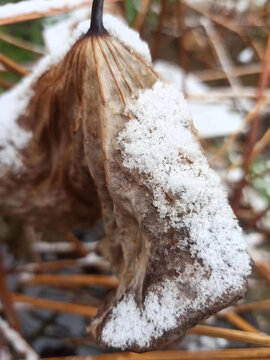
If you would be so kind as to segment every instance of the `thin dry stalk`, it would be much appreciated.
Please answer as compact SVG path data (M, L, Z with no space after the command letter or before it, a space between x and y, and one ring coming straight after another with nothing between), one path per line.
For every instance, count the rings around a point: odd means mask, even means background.
M70 303L66 303L50 300L32 297L23 294L19 294L13 293L12 296L13 301L16 302L26 303L36 308L48 309L49 310L67 313L71 313L79 315L91 317L96 315L97 313L97 308L90 306L83 305Z
M185 6L183 1L179 0L177 3L178 18L179 34L180 34L178 40L178 58L179 64L183 71L182 85L182 89L185 95L186 91L186 81L187 63L188 65L187 59L187 55L184 44L185 26Z
M19 319L17 314L13 305L12 297L10 292L6 278L6 275L2 259L1 252L0 255L0 297L4 311L5 314L9 322L12 327L13 328L19 332L21 332L21 328Z
M150 8L152 1L153 0L142 0L141 3L140 8L137 14L133 25L134 29L138 31L139 33L141 30L146 16Z
M168 4L168 0L162 0L161 3L161 9L158 20L157 28L155 32L152 48L152 56L153 60L155 60L157 56L161 38L161 32L163 25L167 9Z
M209 91L205 94L187 93L187 98L195 100L210 102L219 102L223 100L230 99L238 99L236 100L248 98L253 99L257 99L257 92L255 88L244 88L238 91L234 91L229 88L225 88L221 87L222 88L217 88L214 92L213 90ZM270 92L267 92L264 97L265 103L269 103L270 101Z
M247 312L256 310L270 311L270 299L266 299L268 300L262 300L244 304L240 304L235 306L235 311L237 311L239 313Z
M251 344L263 346L270 346L270 336L244 331L215 327L203 325L198 325L188 331L190 332L188 333L207 336L224 338L229 340L238 341Z
M256 273L265 279L266 279L269 284L270 284L270 264L266 262L259 261L255 261L255 269Z
M227 360L232 359L236 360L253 359L251 360L260 359L269 359L270 353L270 348L251 348L249 349L228 349L205 351L176 351L150 352L142 354L128 353L122 353L106 354L83 357L66 357L50 358L45 360L208 360L212 359L219 360Z
M214 50L220 64L225 74L230 85L231 85L232 91L236 93L241 92L242 88L242 84L238 78L232 77L230 75L234 66L234 65L222 40L219 34L215 28L213 23L208 18L202 18L201 23L204 28L209 40L211 45ZM246 104L242 101L238 99L235 99L239 109L247 109Z
M261 99L261 100L257 102L253 108L245 117L242 124L242 128L230 135L224 143L217 152L214 157L213 162L216 162L223 157L229 148L237 139L242 133L242 131L257 115L261 110L265 104L265 99Z
M118 286L118 279L112 276L100 275L86 275L82 274L76 275L73 274L69 275L55 275L43 274L41 275L35 275L27 277L23 279L23 283L29 285L41 285L62 286L66 287L73 286L102 286L106 288L110 289L114 288Z
M66 268L74 266L77 264L77 260L73 259L67 260L59 260L46 262L38 263L29 263L27 264L11 270L10 269L9 273L32 272L30 273L46 272L62 270Z
M216 80L222 80L227 78L228 75L231 78L242 76L250 75L260 73L262 68L261 64L260 63L256 64L252 64L241 66L235 66L226 73L228 74L225 73L221 70L206 70L194 73L196 77L197 76L201 81L206 82Z
M0 62L7 70L16 74L20 76L24 76L28 74L29 74L29 70L25 68L18 64L14 61L2 53L0 53Z
M217 314L222 317L239 329L242 330L251 332L255 332L260 333L260 331L236 313L232 312L224 312Z
M30 51L31 52L35 54L43 56L45 53L45 51L39 46L13 36L9 34L1 33L0 34L0 40L13 45L24 50Z
M75 249L78 254L82 256L86 256L88 253L88 252L84 247L80 240L70 231L66 233L66 238L69 242L73 244Z
M250 161L251 161L258 156L259 153L268 145L269 145L270 141L270 127L261 138L261 139L258 140L254 146L252 151L250 155Z
M242 192L247 180L246 177L250 164L252 160L252 152L257 140L259 132L260 124L260 114L258 113L252 122L251 126L246 143L244 155L244 161L243 165L244 175L238 184L235 190L233 200L233 208L236 214L239 208L242 196ZM266 48L263 60L262 69L258 84L258 96L257 100L258 102L264 98L264 93L269 81L270 59L270 34L269 34Z

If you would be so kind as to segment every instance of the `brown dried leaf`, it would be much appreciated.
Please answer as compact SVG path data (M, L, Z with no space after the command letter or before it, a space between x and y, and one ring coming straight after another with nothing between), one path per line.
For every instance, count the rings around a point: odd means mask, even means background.
M194 240L189 227L168 226L168 219L161 216L160 210L155 203L155 192L147 182L150 175L138 169L130 169L124 165L124 149L119 146L118 137L133 116L125 109L132 99L136 99L147 89L152 89L159 79L151 67L142 56L105 31L100 20L102 13L102 2L95 1L91 30L73 46L63 60L40 77L33 87L34 93L26 112L19 120L20 125L34 134L27 148L22 151L24 168L18 177L9 175L5 188L10 194L3 203L1 212L24 219L39 229L49 229L61 231L75 227L90 226L102 213L106 235L99 245L99 249L110 261L120 280L117 291L108 299L91 325L91 331L98 341L106 345L138 351L145 351L159 346L182 336L188 328L240 298L245 288L245 277L236 287L224 273L224 292L211 300L206 288L214 285L209 281L216 270L209 267L199 255L193 253ZM176 207L178 202L184 201L178 193L167 192L161 183L160 187L168 205L174 209L179 219L187 215ZM176 155L180 165L190 169L195 166L184 150ZM240 245L239 253L243 254L244 269L248 268L246 252ZM188 134L193 134L192 124L187 127ZM183 241L187 241L186 248L180 247ZM185 303L179 312L183 298Z

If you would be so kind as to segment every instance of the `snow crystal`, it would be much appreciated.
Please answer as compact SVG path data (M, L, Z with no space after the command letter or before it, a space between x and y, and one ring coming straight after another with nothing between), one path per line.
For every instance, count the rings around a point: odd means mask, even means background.
M138 307L132 293L127 293L124 297L114 308L102 332L102 340L112 346L124 348L135 343L141 346L148 346L153 338L157 339L166 331L181 325L182 316L203 309L214 304L227 292L242 291L245 282L244 278L250 273L250 263L242 233L230 207L217 175L210 168L191 129L192 123L186 102L180 92L172 86L159 81L150 89L141 91L137 99L131 100L126 109L131 118L117 138L123 158L123 165L131 171L135 170L142 174L144 183L153 194L153 203L165 224L164 233L171 227L178 229L187 228L189 232L189 239L182 238L177 245L181 250L189 252L194 260L193 265L186 264L185 271L177 276L175 280L165 280L154 293L151 289L146 296L143 310ZM180 290L185 283L196 293L196 298L187 298L185 293ZM165 193L173 195L174 205L167 201Z
M15 172L21 168L22 164L17 150L23 149L31 138L32 134L18 125L17 120L25 110L33 94L31 90L33 84L45 71L49 70L51 66L55 65L61 61L73 45L80 37L86 33L89 28L89 19L79 23L77 27L73 32L72 36L64 41L58 42L57 46L53 46L53 51L42 59L35 67L30 75L24 78L21 83L0 97L0 165L9 165ZM119 20L109 15L104 15L104 21L105 25L111 35L124 44L140 54L150 61L150 53L148 47L144 42L140 40L139 35L134 31L130 29ZM82 16L80 13L78 16Z

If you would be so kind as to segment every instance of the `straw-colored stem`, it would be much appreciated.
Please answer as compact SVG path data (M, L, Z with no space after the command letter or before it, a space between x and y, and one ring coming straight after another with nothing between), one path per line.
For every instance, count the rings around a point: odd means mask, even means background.
M81 356L75 357L66 357L50 358L45 360L209 360L213 359L218 360L227 360L232 359L237 360L250 359L248 360L263 359L269 359L270 355L270 348L252 348L248 349L231 349L204 351L164 351L150 352L142 354L128 353L123 353L105 354L89 356L85 357Z
M244 304L240 304L236 306L235 305L235 310L240 313L256 310L259 310L270 311L270 299L266 299L268 300L262 300Z
M261 332L239 315L233 312L225 312L221 314L218 314L236 327L241 330L260 333Z
M117 287L118 283L118 279L112 276L98 275L73 274L67 275L41 274L43 275L35 275L27 277L22 281L28 285L41 285L62 286L66 287L73 286L102 286L109 289Z
M19 294L13 293L12 296L13 301L16 302L26 303L36 308L48 309L49 310L62 312L67 313L71 313L84 316L88 316L91 317L96 315L97 313L97 308L90 306L83 305L79 304L67 303L50 300L32 297L23 294Z
M0 62L7 70L16 74L20 76L24 76L28 74L29 72L29 70L25 68L18 64L14 61L2 53L0 53Z
M215 337L224 338L230 340L238 341L251 344L265 346L270 346L270 336L244 331L215 327L203 325L198 325L193 328L189 330L189 333L194 334Z

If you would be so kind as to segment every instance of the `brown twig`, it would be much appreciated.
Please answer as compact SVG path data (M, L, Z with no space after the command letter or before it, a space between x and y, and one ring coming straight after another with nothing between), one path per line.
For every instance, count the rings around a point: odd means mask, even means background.
M240 316L237 314L233 312L225 312L227 311L217 314L222 317L239 329L242 330L251 332L255 332L260 333L260 331Z
M252 332L236 330L209 326L203 325L198 325L188 331L190 332L188 333L207 336L224 338L229 340L238 341L246 343L264 346L270 346L270 336L260 334L256 332Z
M42 56L45 54L45 51L39 46L26 41L20 39L9 34L4 33L0 33L0 40L15 46L19 48L23 49Z
M270 265L269 263L255 260L255 269L256 273L265 279L266 279L269 284L270 284Z
M79 255L84 256L85 256L89 253L88 252L84 247L80 240L70 231L66 233L66 239L73 244L75 249Z
M187 58L187 53L184 46L185 26L185 5L183 1L179 0L177 1L178 21L179 34L178 43L178 58L179 64L182 70L183 70L183 74L181 88L185 95L186 92L186 81L187 63L188 65Z
M251 125L246 144L244 154L244 161L243 165L244 175L238 184L235 190L233 200L233 208L236 214L239 208L242 196L242 191L246 184L247 179L246 178L250 164L252 160L252 152L257 140L259 131L260 123L260 114L258 113L254 119ZM267 86L269 80L270 60L270 34L269 34L266 48L263 60L262 69L258 84L258 93L257 102L260 102L264 97L264 92Z
M270 309L270 299L266 299L268 300L262 300L244 304L239 304L235 306L235 310L240 313L252 311L256 310L260 310L269 311Z
M253 121L253 120L261 110L262 108L265 104L265 99L261 99L261 100L257 102L253 108L246 116L243 121L242 128L237 131L228 137L227 139L221 147L217 152L213 160L215 162L224 156L224 155L228 149L232 144L232 143L236 141L238 137L242 134L242 129L244 129L247 125Z
M18 64L14 61L2 53L0 53L0 63L2 63L5 68L11 72L12 72L20 76L24 76L28 74L29 74L29 70L25 68Z
M158 18L158 22L154 37L152 48L152 56L153 60L155 60L157 56L159 47L160 46L161 32L163 25L166 13L168 2L168 0L162 0L161 3L161 10Z
M205 351L180 351L182 350L174 351L162 351L150 352L142 354L128 353L123 353L105 354L89 356L65 357L52 358L48 358L45 360L211 360L227 360L231 359L238 360L246 360L265 359L269 359L270 355L270 348L251 348L249 349L228 349Z
M67 313L71 313L79 315L91 317L96 315L97 313L97 308L90 306L83 305L79 304L70 303L66 303L50 300L32 297L23 294L19 294L13 293L12 296L13 301L17 302L26 303L36 308L48 309L49 310L62 312Z
M223 70L231 87L233 92L238 92L242 90L242 85L239 79L231 76L230 75L234 66L234 65L225 46L225 45L211 20L207 18L202 18L201 23L204 28L207 35L210 43ZM242 109L246 110L246 103L236 98L235 101L238 106L240 110Z
M7 283L5 270L4 267L1 254L0 252L0 298L3 306L4 312L9 322L12 327L13 328L19 332L21 332L21 328L18 316L13 305L12 297Z
M67 260L61 260L51 261L39 263L29 263L16 268L9 271L9 273L32 272L30 273L42 272L46 272L62 270L63 269L74 266L78 263L76 259L69 259Z
M69 275L57 275L43 274L41 275L33 275L22 279L24 284L31 285L45 285L60 286L88 286L93 285L91 286L96 286L96 285L105 287L110 289L114 288L118 286L118 279L112 276L98 275L73 274Z
M260 63L256 64L252 64L241 66L235 66L228 70L227 74L223 72L225 71L219 70L206 70L198 72L195 72L194 75L198 77L201 81L206 82L216 80L222 80L227 78L228 75L231 78L248 75L260 73L262 67Z
M152 1L153 0L141 0L141 3L140 8L137 14L133 25L134 29L138 31L139 32L141 32L142 27L145 20L145 18L150 8Z

